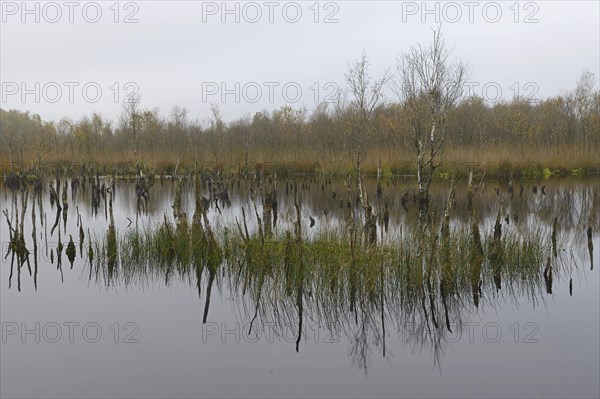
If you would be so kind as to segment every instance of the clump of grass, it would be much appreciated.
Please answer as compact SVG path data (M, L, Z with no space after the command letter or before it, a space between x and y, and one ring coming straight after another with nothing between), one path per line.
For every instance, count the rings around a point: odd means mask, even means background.
M491 232L484 235L482 242L483 252L477 260L477 250L472 243L472 229L463 226L452 231L447 242L441 242L435 230L424 230L418 227L404 234L401 239L391 239L373 246L357 238L351 246L347 230L339 228L322 230L309 240L297 241L290 231L280 232L266 238L255 232L246 237L232 232L236 228L222 227L218 235L220 239L212 238L212 243L202 226L191 224L176 225L165 217L163 223L140 230L133 230L117 237L111 232L95 246L102 248L94 252L107 254L105 260L110 274L111 268L125 270L127 274L146 273L147 269L159 271L166 277L173 272L185 277L197 267L210 269L214 274L220 267L225 267L233 285L238 286L244 291L261 280L269 280L273 295L284 297L290 295L301 285L318 297L330 296L338 299L354 297L366 299L375 297L381 280L393 285L403 295L409 295L429 280L439 284L443 279L451 293L471 289L472 279L478 277L484 282L493 277L498 266L502 281L513 281L516 285L539 282L541 268L550 251L551 245L540 232L520 233L514 231L504 234L497 245ZM475 269L480 269L480 276L472 276Z
M470 309L521 296L535 299L553 283L543 269L552 251L550 236L544 229L509 229L500 236L492 230L479 232L478 223L462 224L443 234L435 224L426 228L418 225L374 244L362 238L359 229L353 232L348 226L323 227L308 239L298 230L275 230L267 236L258 228L251 233L241 223L234 226L222 225L214 232L201 208L195 213L191 223L164 218L162 222L116 236L117 257L110 273L108 234L94 240L95 254L102 254L94 262L96 274L114 285L120 280L128 285L161 280L168 284L175 279L197 286L199 295L205 298L203 322L208 320L212 286L227 287L234 302L245 310L241 313L250 325L249 331L267 325L284 335L290 326L297 326L297 349L305 330L302 326L306 318L319 325L348 335L352 343L353 362L364 365L365 347L370 339L385 346L385 328L395 328L401 333L407 322L416 327L410 338L417 347L429 342L438 349L445 330L452 331Z

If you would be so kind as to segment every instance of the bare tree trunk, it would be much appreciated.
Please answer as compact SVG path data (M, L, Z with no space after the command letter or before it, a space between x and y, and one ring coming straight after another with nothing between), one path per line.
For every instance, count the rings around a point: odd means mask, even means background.
M436 162L437 155L444 142L446 122L448 117L452 114L463 95L463 87L467 77L467 68L462 63L448 64L449 51L447 51L441 36L441 32L439 28L434 32L433 43L428 49L420 46L413 48L398 60L396 75L392 81L392 89L410 114L412 128L414 135L417 154L417 178L419 189L419 218L421 222L426 221L429 210L429 189L437 167Z

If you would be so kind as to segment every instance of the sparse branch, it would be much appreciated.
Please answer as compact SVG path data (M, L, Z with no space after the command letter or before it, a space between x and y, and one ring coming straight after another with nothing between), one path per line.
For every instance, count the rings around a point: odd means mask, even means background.
M419 188L420 211L422 219L426 216L429 202L429 189L435 169L439 166L435 161L445 141L447 123L462 98L464 93L463 89L468 77L468 69L466 65L460 62L450 63L449 58L451 52L447 49L441 33L441 28L433 29L433 41L430 47L416 46L398 58L396 66L396 72L390 82L391 89L395 94L400 102L407 110L417 152L417 176Z
M140 109L141 97L139 94L131 96L128 96L123 104L123 111L122 115L124 122L125 126L131 129L133 137L133 143L134 157L137 163L138 159L138 137L142 118L142 114Z
M373 79L369 72L369 68L370 64L364 51L361 58L350 64L345 75L345 79L354 100L352 104L359 119L353 123L353 131L352 144L360 155L360 145L356 146L364 137L368 133L374 112L378 105L383 101L384 95L383 90L391 75L386 71L382 76L377 79Z

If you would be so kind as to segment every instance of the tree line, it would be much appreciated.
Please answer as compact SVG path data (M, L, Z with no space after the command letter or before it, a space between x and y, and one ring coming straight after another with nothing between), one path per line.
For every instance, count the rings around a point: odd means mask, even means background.
M212 162L218 165L236 164L241 165L251 162L293 162L309 165L319 162L338 161L354 162L358 155L373 164L378 161L393 164L405 159L414 159L415 137L415 103L406 98L361 98L355 84L363 84L364 96L372 95L374 90L380 90L392 80L384 76L373 80L368 74L368 62L365 56L350 66L345 78L349 88L347 97L341 96L337 103L320 103L311 113L305 108L293 108L287 105L275 110L259 112L227 123L222 118L216 104L211 106L212 118L207 121L192 120L187 109L175 106L166 117L156 108L144 108L139 97L125 104L118 120L108 119L97 113L74 120L65 117L57 121L43 121L39 115L21 111L0 109L0 156L3 163L60 162L82 162L115 163L141 160L165 167L172 167L175 163ZM444 121L446 134L441 159L449 159L443 154L481 154L499 151L510 161L544 160L544 154L554 154L564 150L570 154L565 160L573 158L593 160L600 152L600 90L594 90L594 74L585 71L572 91L537 101L519 97L490 104L482 97L473 95L448 104L452 117Z

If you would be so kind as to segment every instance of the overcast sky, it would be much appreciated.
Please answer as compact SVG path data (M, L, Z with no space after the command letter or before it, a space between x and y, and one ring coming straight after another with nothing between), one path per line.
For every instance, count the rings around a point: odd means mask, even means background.
M210 115L210 103L218 104L224 119L230 121L264 110L270 111L286 104L313 109L317 101L334 100L336 91L345 89L344 74L350 62L366 52L375 76L394 66L398 54L419 43L429 44L433 29L440 21L446 42L453 51L452 56L469 64L472 69L472 91L491 102L500 95L507 100L517 93L527 97L542 98L570 91L585 68L595 74L597 88L600 65L600 1L402 2L385 1L289 2L180 2L166 1L104 2L36 2L2 1L0 80L2 84L1 108L37 112L45 119L57 120L64 116L76 119L96 111L109 118L116 118L121 110L124 96L135 91L141 94L142 108L159 108L161 115L169 115L174 105L187 108L191 119L206 120Z

